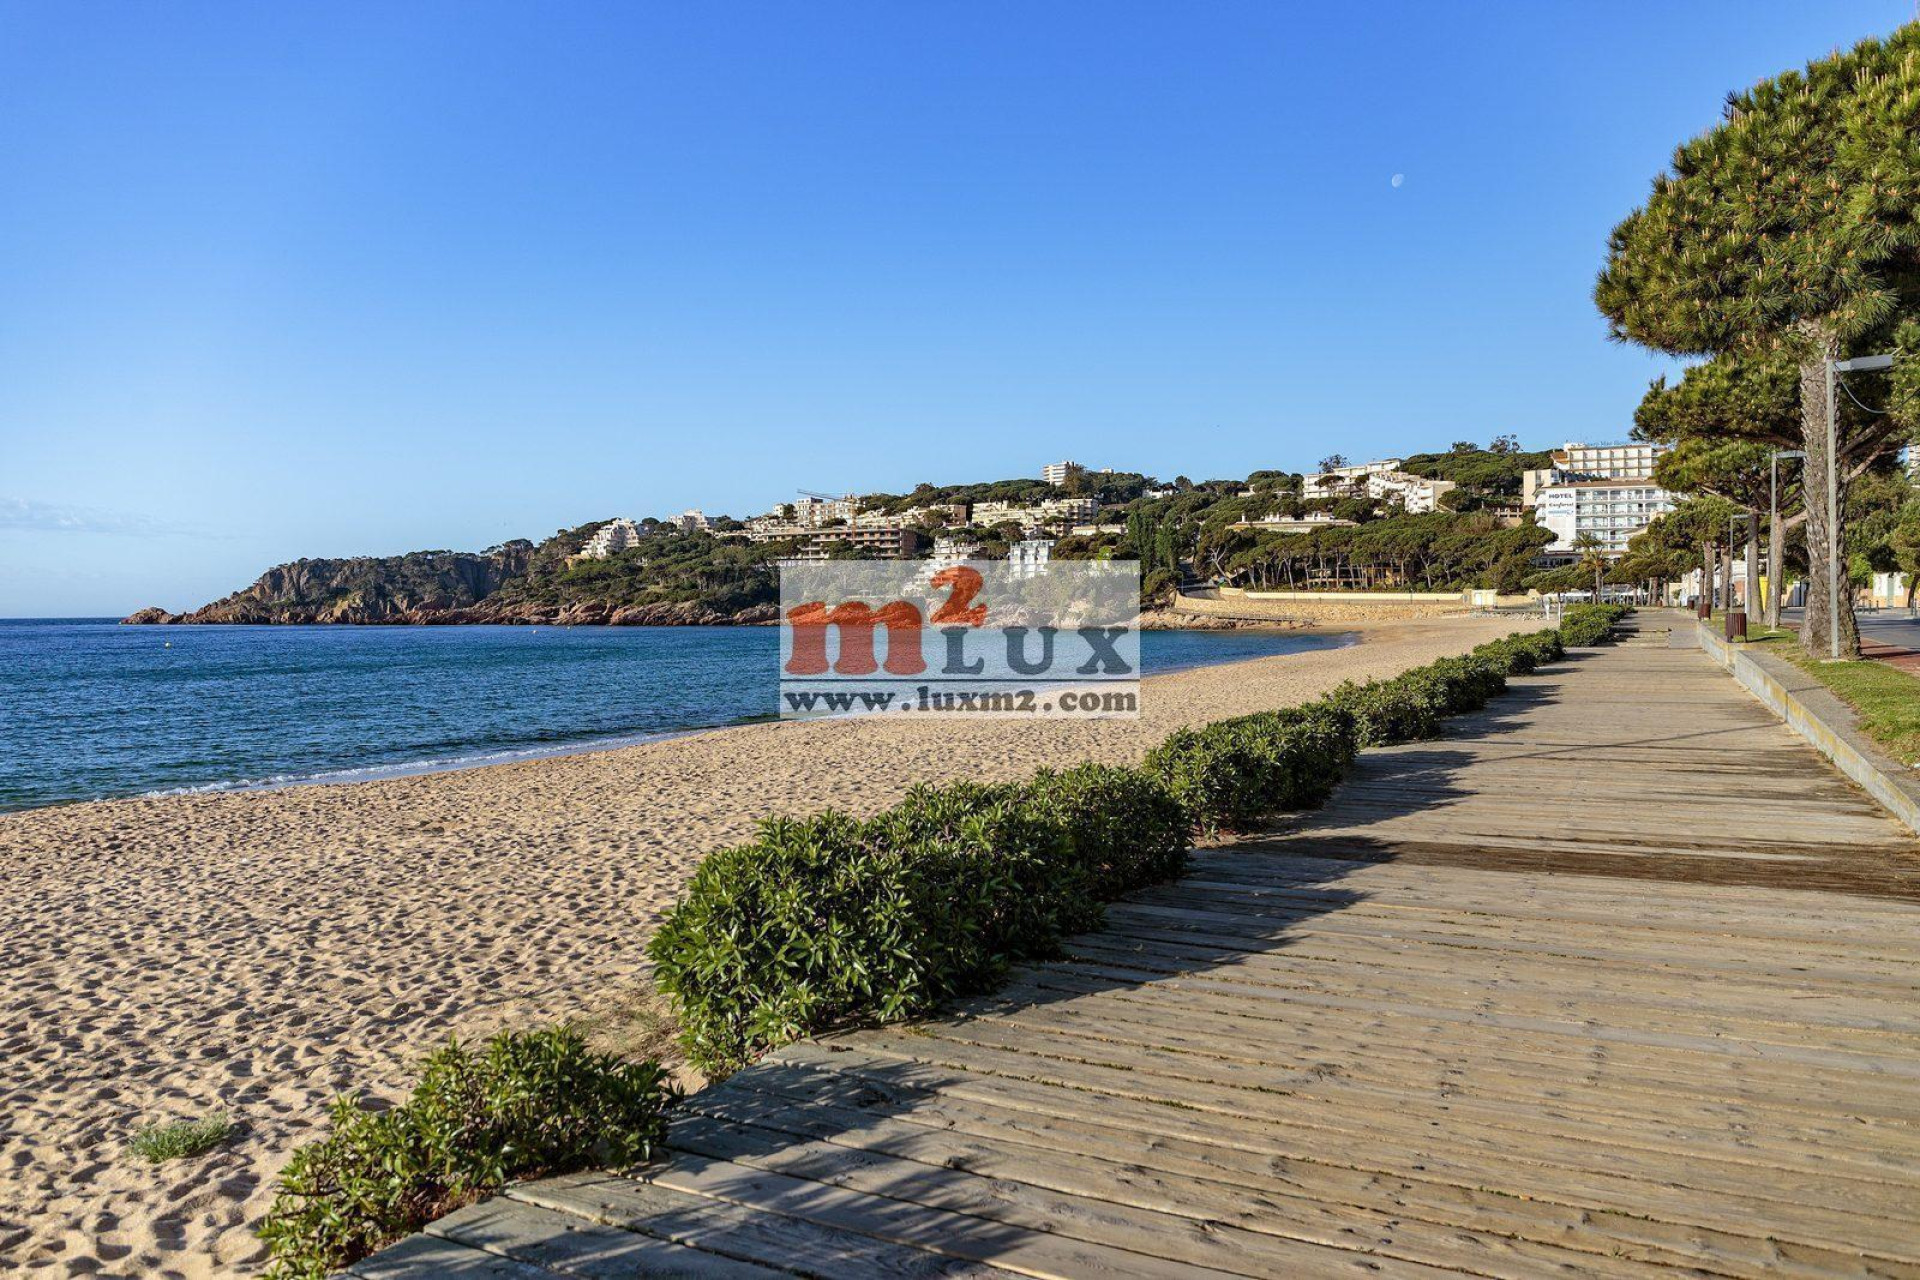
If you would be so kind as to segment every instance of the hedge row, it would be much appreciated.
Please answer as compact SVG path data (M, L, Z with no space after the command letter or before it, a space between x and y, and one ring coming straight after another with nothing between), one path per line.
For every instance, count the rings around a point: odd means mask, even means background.
M992 990L1010 963L1054 955L1063 936L1098 925L1106 902L1130 890L1178 876L1185 864L1193 832L1252 828L1276 813L1315 807L1329 796L1359 748L1437 737L1443 717L1481 708L1516 675L1563 656L1563 633L1551 630L1506 638L1384 681L1345 685L1307 706L1241 716L1170 734L1137 769L1087 765L1062 773L1044 772L1025 785L918 787L896 808L864 821L835 812L765 822L753 842L708 857L649 944L658 983L675 1007L689 1059L710 1075L732 1071L762 1051L832 1027L925 1015L953 997Z
M896 808L864 821L831 811L807 818L768 820L755 841L708 857L649 944L658 983L673 999L690 1059L710 1074L730 1070L763 1049L848 1021L893 1021L927 1013L949 998L993 988L1009 962L1048 954L1062 936L1098 925L1104 900L1180 874L1190 846L1188 812L1154 777L1137 770L1088 764L1063 772L1043 772L1024 785L917 786Z
M1624 605L1590 604L1572 606L1567 609L1559 626L1566 645L1573 647L1589 647L1603 643L1610 638L1613 626L1630 610Z

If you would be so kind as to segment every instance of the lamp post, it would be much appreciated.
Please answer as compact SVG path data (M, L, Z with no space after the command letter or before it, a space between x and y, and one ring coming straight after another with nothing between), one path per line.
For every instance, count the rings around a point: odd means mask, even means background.
M1769 576L1767 589L1766 620L1770 629L1778 629L1781 618L1781 601L1784 590L1784 552L1778 496L1778 461L1783 458L1805 460L1806 450L1774 450L1770 456Z
M1747 632L1747 610L1751 608L1751 600L1744 601L1742 608L1736 609L1734 605L1731 566L1731 551L1735 543L1737 526L1744 521L1751 527L1755 520L1754 516L1744 513L1734 513L1729 516L1726 594L1725 635L1729 641L1737 639L1745 641Z
M1842 550L1838 536L1839 465L1837 443L1837 375L1842 372L1874 372L1889 369L1895 359L1891 353L1837 360L1826 360L1827 460L1827 526L1828 554L1827 573L1829 620L1829 658L1836 661L1841 658L1839 583L1840 579Z

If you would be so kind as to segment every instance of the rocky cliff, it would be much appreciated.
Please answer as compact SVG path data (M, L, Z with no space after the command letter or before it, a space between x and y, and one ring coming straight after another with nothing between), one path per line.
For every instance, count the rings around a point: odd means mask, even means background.
M579 543L578 531L563 531L539 547L520 539L484 553L429 551L396 556L301 560L271 568L248 588L182 615L148 607L122 620L128 624L365 624L708 625L764 623L778 616L765 579L747 571L715 574L711 556L740 554L732 549L692 546L708 555L696 565L708 575L697 587L673 573L666 550L685 557L689 548L663 542L652 556L634 553L620 559L573 566L567 560Z

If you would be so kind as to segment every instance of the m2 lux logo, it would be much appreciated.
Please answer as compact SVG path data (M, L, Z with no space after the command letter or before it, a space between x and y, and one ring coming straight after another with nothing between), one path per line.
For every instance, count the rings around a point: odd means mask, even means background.
M989 560L935 566L910 562L788 562L781 566L782 632L780 711L787 718L893 713L946 712L1000 715L1132 716L1138 714L1138 562L1062 562L1036 571Z

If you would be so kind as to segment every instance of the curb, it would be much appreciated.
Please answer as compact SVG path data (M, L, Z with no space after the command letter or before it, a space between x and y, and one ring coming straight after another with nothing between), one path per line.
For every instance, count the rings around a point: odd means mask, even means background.
M1698 646L1797 733L1913 832L1920 835L1920 771L1905 769L1858 731L1854 712L1812 676L1789 663L1733 645L1696 619L1694 624Z

